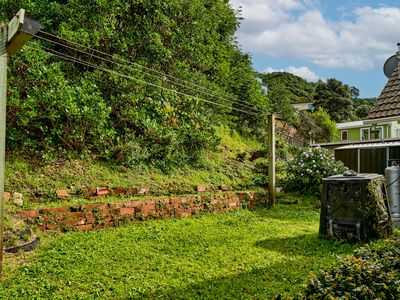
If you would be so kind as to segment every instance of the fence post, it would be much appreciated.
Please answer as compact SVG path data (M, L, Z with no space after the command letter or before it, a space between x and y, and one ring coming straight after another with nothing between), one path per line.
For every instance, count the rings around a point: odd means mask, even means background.
M0 20L0 276L2 272L3 262L3 233L4 201L4 193L5 159L5 148L6 110L7 84L7 65L8 55L6 50L7 42L7 33L8 27Z
M272 113L269 117L268 120L268 126L269 146L268 169L268 183L269 199L271 200L271 204L275 206L276 200L276 182L275 175L276 177L275 170L275 114Z

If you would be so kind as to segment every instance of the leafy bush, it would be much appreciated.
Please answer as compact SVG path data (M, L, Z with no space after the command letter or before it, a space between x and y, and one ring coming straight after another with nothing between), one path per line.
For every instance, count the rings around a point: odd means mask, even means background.
M384 241L376 245L369 245L363 248L356 250L354 257L345 258L341 260L342 264L331 268L321 274L310 282L303 295L307 299L399 299L400 295L400 239L397 235L394 239Z
M312 148L300 148L292 159L287 162L286 167L287 178L285 182L285 189L292 191L298 191L319 196L321 194L322 186L322 179L326 177L342 173L348 169L343 164L343 163L334 159L333 155L326 150L319 147Z
M234 124L242 132L253 134L263 130L263 119L233 109L244 110L243 103L248 103L252 107L269 109L267 99L256 79L249 55L241 52L233 36L239 24L233 9L226 1L188 0L154 1L90 0L86 1L16 0L3 0L0 19L9 20L21 7L25 8L31 17L43 23L46 31L69 40L113 54L115 59L120 62L128 60L139 64L112 64L99 61L94 56L72 51L69 55L130 76L132 80L61 60L41 50L41 45L62 52L67 50L42 40L33 40L10 60L9 75L9 90L7 106L7 150L20 149L38 154L48 161L55 157L91 153L102 159L129 166L154 165L167 170L177 165L197 163L205 150L215 149L219 141L214 129L222 123ZM178 77L196 84L183 83L178 80L164 80ZM218 102L219 106L212 106L209 102ZM233 104L228 98L240 101ZM92 11L88 19L87 11ZM195 98L183 95L190 94Z

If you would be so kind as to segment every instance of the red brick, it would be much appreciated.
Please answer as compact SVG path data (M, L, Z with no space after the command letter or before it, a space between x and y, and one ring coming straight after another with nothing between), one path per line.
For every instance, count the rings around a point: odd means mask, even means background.
M54 224L57 224L59 226L66 226L64 225L71 226L75 226L79 223L77 222L79 221L75 220L69 219L71 220L61 220Z
M132 215L135 213L135 208L121 208L119 211L119 212L121 216Z
M129 206L135 208L136 208L144 206L145 202L146 201L135 201Z
M88 231L93 229L93 225L91 224L88 224L84 225L77 226L74 228L78 231Z
M86 223L86 219L81 219L77 221L76 224L78 226L85 225Z
M134 203L136 202L127 202L123 203L123 205L125 208L129 208L134 207Z
M85 195L86 197L95 196L96 194L96 189L92 189L94 188L86 190Z
M10 201L11 197L11 193L7 192L5 192L4 191L3 196L4 201Z
M210 203L212 205L218 204L219 201L217 200L211 200Z
M124 205L121 203L109 203L109 207L112 209L118 209L123 208Z
M181 198L180 200L182 201L180 201L182 204L190 202L188 198Z
M170 199L166 198L164 199L159 199L157 200L159 203L166 204L170 203Z
M102 217L102 222L111 222L113 218L112 216L107 216L103 218Z
M120 196L125 195L127 194L127 190L123 188L114 188L112 189L113 195Z
M86 219L86 224L91 224L95 223L96 219L93 217L89 217L87 218Z
M171 198L169 202L171 203L169 204L172 204L176 205L177 204L181 204L181 199L179 198Z
M79 219L85 217L85 212L75 212L71 213L68 213L64 214L65 219L74 220Z
M131 187L128 192L130 193L128 194L130 194L134 196L134 195L138 195L139 191L140 190L136 187Z
M96 195L99 196L108 196L111 192L109 188L105 187L96 187Z
M228 205L230 208L237 207L237 203L233 202L234 203L229 203Z
M99 212L99 213L105 215L112 213L111 212L111 210L109 209L104 209Z
M45 230L54 230L58 229L58 225L56 224L46 224Z
M21 217L26 218L35 218L39 216L39 210L37 209L33 210L28 210L20 211L19 214Z
M99 207L99 204L84 204L86 205L81 205L79 208L80 210L85 211L85 210L88 211L92 211L94 209Z
M60 207L58 207L46 208L40 209L40 214L55 213L59 213L68 212L70 211L70 207L64 206Z
M155 209L155 204L147 205L147 203L143 206L142 211L156 210Z
M47 221L51 220L55 221L59 216L55 217L57 216L47 215L48 214L42 216L42 220L43 222L47 222Z
M169 216L170 214L171 213L167 210L158 210L156 213L157 215L162 216Z

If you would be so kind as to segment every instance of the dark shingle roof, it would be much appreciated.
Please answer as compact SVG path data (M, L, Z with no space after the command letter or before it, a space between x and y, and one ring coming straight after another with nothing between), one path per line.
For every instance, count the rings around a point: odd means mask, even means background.
M397 67L396 67L388 81L377 100L375 104L370 111L367 118L370 119L382 118L387 117L396 116L400 115L400 74Z

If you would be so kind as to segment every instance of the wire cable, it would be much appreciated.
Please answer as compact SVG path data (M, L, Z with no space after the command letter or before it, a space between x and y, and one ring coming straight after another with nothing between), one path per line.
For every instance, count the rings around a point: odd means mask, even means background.
M203 90L204 92L209 93L217 97L220 95L224 96L224 99L229 98L235 100L235 102L241 103L251 109L263 113L265 112L248 105L254 105L254 104L244 101L228 95L223 95L222 93L211 90L205 87L190 81L184 80L180 78L171 75L165 74L159 71L139 64L122 58L117 57L119 60L131 65L139 66L139 67L156 73L161 75L164 81L167 78L171 78L178 81L182 82L182 84L175 82L173 82L180 85L184 84L186 85L182 85L187 88L187 84L194 86ZM60 40L64 41L68 43L73 44L91 51L92 53L96 52L114 59L114 56L108 53L86 46L52 34L45 31L38 31L41 33ZM156 76L156 75L148 73L142 70L134 69L140 72L143 72L151 76ZM35 36L40 38L45 39L44 37L37 35ZM87 54L89 54L81 50L74 49ZM72 47L58 43L59 44L70 48ZM52 42L57 43L57 42L47 39L47 40Z
M104 61L126 68L128 68L131 70L140 72L151 76L161 80L170 82L170 83L174 84L177 82L174 82L168 79L152 74L136 69L114 61L109 59L106 59L102 57L95 55L92 53L88 53L86 52L61 43L56 42L46 38L38 36L35 37L52 43L72 50L80 52L89 56L90 57L89 62L90 62L93 57L97 58ZM264 113L264 112L255 108L239 103L232 101L230 101L223 97L212 94L192 88L189 87L190 90L197 92L226 101L226 102L240 106L244 109L250 109L255 112ZM188 88L188 87L183 85L179 83L176 83L179 85Z
M231 110L235 110L247 114L255 116L260 116L262 115L232 107L219 103L215 102L196 96L191 95L186 93L174 90L152 83L131 76L103 67L82 60L60 52L50 48L44 46L40 46L45 50L53 55L66 60L83 65L96 69L116 75L120 76L124 78L130 79L135 81L141 83L172 92L176 93L180 95L184 96L210 104L230 109Z
M35 37L61 46L72 50L77 51L90 56L90 61L92 57L95 57L113 64L119 65L123 67L126 67L134 71L140 72L164 81L167 81L173 84L177 84L185 88L188 88L193 91L204 94L209 96L218 98L236 105L240 106L245 109L250 109L255 112L264 113L264 111L258 109L250 106L247 104L242 104L238 102L238 100L234 101L230 101L223 97L217 95L213 93L208 92L206 88L204 88L204 91L193 88L171 80L166 78L165 76L161 77L141 70L136 69L114 61L114 60L107 59L93 54L93 52L99 51L97 50L86 47L87 48L92 50L92 54L75 48L37 35ZM103 53L110 57L112 57L112 55L105 53Z

